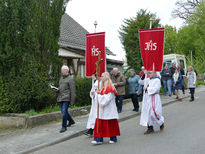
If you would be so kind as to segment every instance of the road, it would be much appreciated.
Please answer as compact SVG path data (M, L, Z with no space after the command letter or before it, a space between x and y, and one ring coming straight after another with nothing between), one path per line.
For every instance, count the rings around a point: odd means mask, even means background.
M143 134L146 128L139 125L140 116L130 119L120 123L120 127L121 135L118 139L118 142L115 144L109 144L109 139L104 138L104 143L101 145L92 145L90 142L93 140L83 135L61 143L51 146L45 148L38 151L34 152L34 154L95 154L93 153L102 154L174 154L205 154L205 119L205 92L201 92L196 94L196 98L195 102L189 102L189 97L181 102L177 102L163 107L163 114L165 118L165 128L163 132L159 132L159 128L155 127L155 134L145 135Z

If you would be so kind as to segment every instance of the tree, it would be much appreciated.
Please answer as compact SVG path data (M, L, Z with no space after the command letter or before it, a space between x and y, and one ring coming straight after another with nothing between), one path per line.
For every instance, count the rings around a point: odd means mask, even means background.
M60 33L61 16L63 15L68 0L2 0L0 3L0 74L3 85L1 89L7 93L7 99L10 107L7 112L20 112L31 108L40 109L52 102L55 103L55 97L49 90L48 84L52 79L58 81L61 62L58 57L58 40Z
M141 56L139 41L139 37L138 30L143 29L148 29L150 25L150 18L154 19L153 20L152 28L155 28L160 26L159 21L161 20L157 18L156 15L141 9L142 10L138 11L136 17L135 17L128 19L124 19L123 24L120 28L119 35L120 33L120 39L126 53L127 62L129 66L130 67L134 69L136 70L134 71L140 71L141 67L143 64Z
M170 25L165 25L165 41L164 54L169 54L176 53L177 51L177 32L176 27L168 26Z
M183 1L181 0L176 3L177 8L173 11L173 15L180 18L184 19L186 23L186 25L179 29L177 36L178 39L177 44L177 49L180 53L185 55L187 59L187 62L190 66L191 62L190 59L191 55L190 54L192 50L192 52L193 64L195 68L199 73L203 73L205 68L205 2L202 0L189 0Z
M193 16L196 7L199 6L201 1L199 0L179 0L175 3L176 7L177 8L172 11L172 15L175 17L178 17L182 19L187 20L192 14Z

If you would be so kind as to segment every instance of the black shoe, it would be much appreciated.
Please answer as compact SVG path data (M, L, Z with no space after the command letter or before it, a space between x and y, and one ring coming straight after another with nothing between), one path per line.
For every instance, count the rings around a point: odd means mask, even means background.
M131 110L134 111L136 111L136 109Z
M194 101L194 99L190 99L190 102Z
M134 110L137 112L140 110L138 109Z
M64 127L63 126L59 132L62 133L66 131L68 129Z
M75 124L74 120L73 122L69 122L67 126L68 127L69 127L74 124Z
M160 131L163 131L164 129L164 125L163 123L160 127Z
M93 134L93 129L91 127L87 132L83 133L88 136L92 136Z

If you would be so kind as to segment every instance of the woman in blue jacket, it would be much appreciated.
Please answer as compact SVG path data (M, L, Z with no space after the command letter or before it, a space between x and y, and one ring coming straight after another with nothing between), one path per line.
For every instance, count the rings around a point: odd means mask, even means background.
M174 84L175 94L178 96L175 98L180 100L178 101L182 101L182 76L179 70L178 70L176 67L175 72L173 75Z
M134 111L138 112L139 110L138 94L138 90L140 90L140 86L138 82L140 79L141 78L137 75L136 74L134 70L135 69L130 69L129 71L130 77L126 80L129 87L129 93L131 96L132 102L134 107L133 111Z

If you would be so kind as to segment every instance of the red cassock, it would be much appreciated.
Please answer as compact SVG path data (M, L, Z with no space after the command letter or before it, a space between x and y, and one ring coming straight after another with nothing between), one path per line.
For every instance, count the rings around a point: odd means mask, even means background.
M99 119L98 122L99 125L98 130L98 134L97 131L97 118L96 120L94 130L94 137L109 137L120 136L120 131L118 121L118 119ZM104 91L104 87L101 91L101 95L107 94L110 93L114 93L116 97L117 93L116 90L112 87L114 86L108 86L105 92L102 91ZM110 103L112 103L111 101Z

